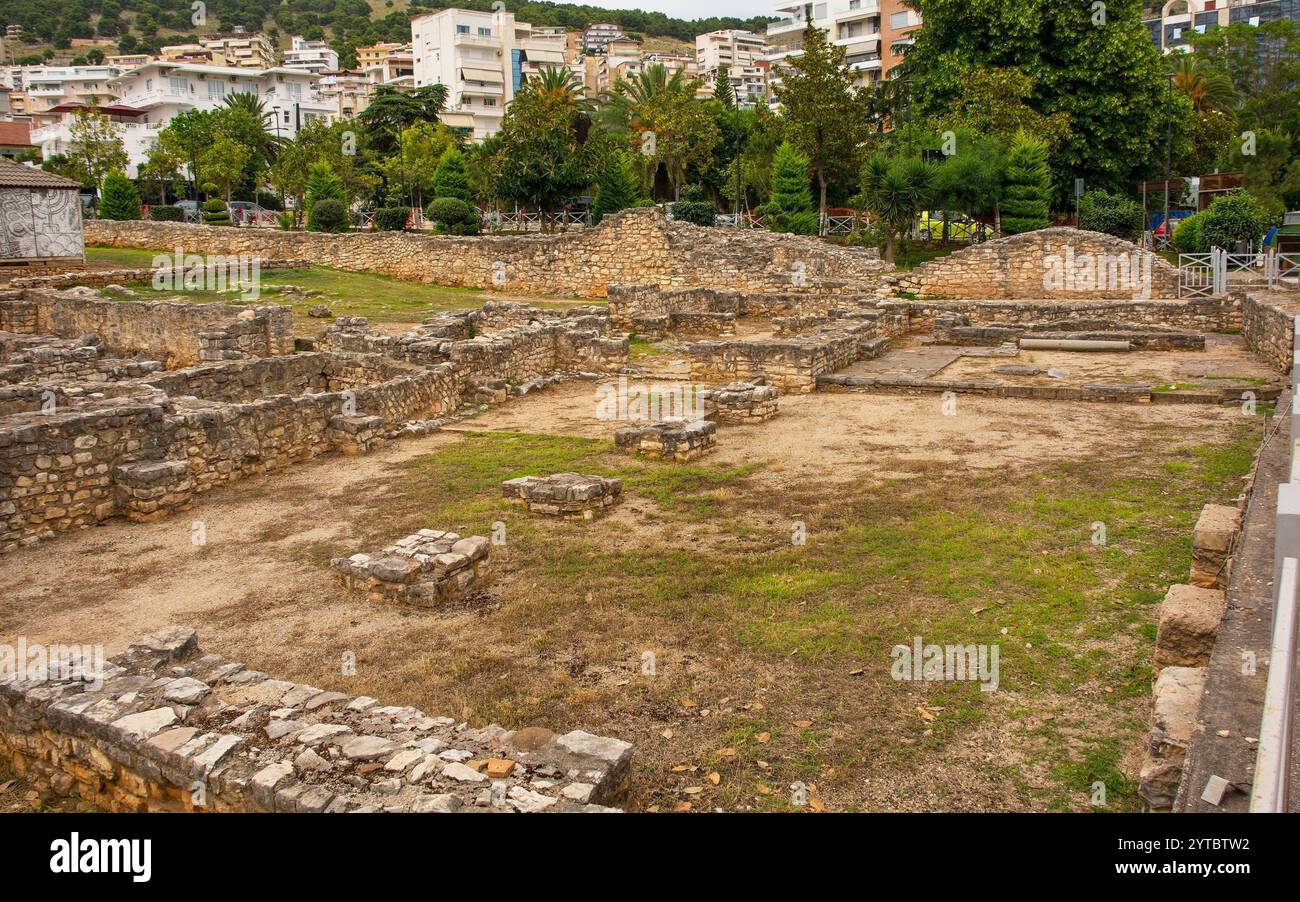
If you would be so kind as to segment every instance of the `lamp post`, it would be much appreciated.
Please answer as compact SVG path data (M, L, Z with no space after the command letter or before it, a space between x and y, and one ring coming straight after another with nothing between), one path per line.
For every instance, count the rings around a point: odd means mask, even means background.
M733 211L735 218L735 227L740 229L741 219L741 176L740 172L741 162L741 125L740 94L738 86L731 86L735 102L735 156L733 161L734 179L734 196Z
M1166 248L1171 245L1172 234L1169 221L1169 183L1171 178L1172 156L1172 102L1175 83L1175 76L1171 71L1168 75L1169 83L1169 92L1166 99L1167 125L1166 146L1166 162L1164 184L1164 211L1163 226L1165 233Z

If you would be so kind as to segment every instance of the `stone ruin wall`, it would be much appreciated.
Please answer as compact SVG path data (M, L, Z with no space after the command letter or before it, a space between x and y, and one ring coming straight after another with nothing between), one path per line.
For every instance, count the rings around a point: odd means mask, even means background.
M1149 296L1155 298L1177 298L1179 281L1177 269L1158 255L1141 249L1131 242L1102 233L1068 228L1049 228L985 242L920 265L907 273L886 277L885 286L894 293L905 291L919 296L958 300L995 298L1014 299L1059 298L1063 300L1105 299L1133 295L1129 289L1117 291L1113 288L1088 288L1082 285L1061 287L1048 291L1043 280L1049 272L1044 260L1054 255L1064 261L1070 252L1077 264L1084 256L1134 259L1151 261L1151 282Z
M186 252L230 255L253 254L265 259L311 260L316 265L361 272L372 272L415 281L526 292L603 298L607 285L653 282L663 287L706 287L761 292L797 290L802 286L853 284L870 291L893 266L883 263L874 249L843 248L815 238L758 231L703 227L669 220L658 209L640 208L609 216L594 228L549 235L456 237L394 232L373 232L338 235L155 222L93 220L85 223L86 244L142 248L184 248Z
M202 653L193 631L175 628L145 638L105 662L81 662L40 680L18 681L0 674L0 755L15 771L59 796L76 795L103 810L131 812L514 812L609 811L625 794L631 774L631 744L577 730L558 735L540 726L510 731L494 724L480 729L409 707L383 706L375 699L279 680L219 655Z
M205 361L288 354L293 352L292 309L278 304L248 308L221 304L199 304L159 301L128 303L104 299L89 289L58 291L47 288L0 292L0 331L27 334L50 335L70 339L95 333L107 351L123 355L144 354L162 361L169 367L184 366Z
M1271 293L1261 290L1241 293L1241 328L1243 337L1248 347L1282 373L1290 372L1294 358L1293 349L1295 334L1295 302L1286 300L1277 292Z

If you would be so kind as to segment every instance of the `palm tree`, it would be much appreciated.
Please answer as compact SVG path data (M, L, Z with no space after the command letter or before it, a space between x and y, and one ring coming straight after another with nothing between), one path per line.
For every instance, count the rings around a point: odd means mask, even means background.
M642 151L641 158L649 167L645 174L653 189L654 176L660 164L664 165L676 198L685 179L685 147L678 141L676 153L671 149L672 142L657 139L654 153L641 143L644 133L665 129L664 123L681 122L691 106L698 103L697 95L701 86L700 80L688 77L680 68L670 76L663 64L652 64L632 78L618 82L613 91L605 96L606 103L597 116L612 133L636 137L636 146Z
M1175 89L1189 98L1192 102L1194 111L1201 113L1212 109L1223 110L1231 108L1237 99L1237 92L1227 72L1207 64L1202 57L1189 53L1181 52L1166 56L1167 66L1173 77Z
M905 234L918 213L925 208L932 198L935 181L935 167L919 159L897 160L891 161L882 154L876 154L868 162L863 178L864 198L867 207L886 229L885 260L893 263L895 234Z

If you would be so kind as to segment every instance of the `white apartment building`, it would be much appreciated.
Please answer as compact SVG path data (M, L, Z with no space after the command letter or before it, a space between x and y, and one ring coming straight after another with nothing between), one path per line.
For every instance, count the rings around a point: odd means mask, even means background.
M261 70L205 65L153 62L129 71L112 81L119 101L108 111L125 144L129 160L128 175L135 177L157 138L157 132L179 113L195 109L214 109L225 104L226 97L239 93L253 94L263 102L266 130L289 140L296 136L299 128L315 120L332 121L338 116L338 103L313 97L313 77L309 72L281 67ZM32 130L31 143L40 147L45 158L67 151L75 110L65 109L57 122Z
M366 74L356 70L327 70L322 72L314 85L313 96L331 105L337 117L341 119L350 119L361 113L368 107L376 85Z
M751 32L736 30L723 30L696 36L696 67L700 77L711 90L720 69L726 69L733 95L742 106L748 108L767 103L767 80L768 64L766 58L768 46L765 38Z
M589 55L597 55L605 53L606 46L609 42L621 39L626 36L621 26L611 23L595 23L590 25L582 32L582 46L583 52Z
M120 67L107 65L65 66L5 66L0 82L11 90L10 100L12 112L29 117L36 121L56 119L59 114L50 112L56 107L71 103L111 103L116 96L112 81L123 71Z
M830 41L845 49L847 63L857 74L857 84L864 85L881 81L902 58L914 39L914 32L923 25L919 14L899 0L819 0L810 4L778 0L776 11L784 19L769 24L767 32L769 47L767 58L772 67L768 82L779 83L780 63L801 53L803 35L809 23L827 32Z
M533 29L530 24L517 22L513 14L505 10L490 13L457 9L448 9L416 17L411 21L415 88L441 83L448 88L447 123L464 129L476 141L498 133L506 107L528 78L544 68L565 66L565 41L551 29Z
M319 76L325 70L335 71L339 70L339 54L323 40L307 40L299 36L292 36L291 41L291 48L283 54L282 66L286 68L305 70Z

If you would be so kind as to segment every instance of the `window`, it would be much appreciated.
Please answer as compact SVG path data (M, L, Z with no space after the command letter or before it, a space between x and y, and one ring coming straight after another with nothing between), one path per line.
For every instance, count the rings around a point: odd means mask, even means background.
M288 82L286 85L287 91L290 97L296 98L301 96L301 91L302 87L300 83L294 82Z
M210 99L221 100L225 95L225 83L213 80L208 80L207 85L207 94Z
M491 98L483 98L483 105L486 107L495 107L496 103L495 99Z
M900 29L910 27L912 24L911 17L909 12L904 11L891 14L890 19L890 27L893 29Z
M827 3L818 3L813 8L813 19L818 20L825 19L827 15Z
M168 78L169 91L175 94L187 94L187 80L182 77L177 77L173 76Z
M456 30L458 34L470 34L470 27L467 25L457 25Z
M490 27L478 27L478 35L484 37L490 37L492 34Z
M860 0L850 0L849 7L850 10L858 10L860 7Z

